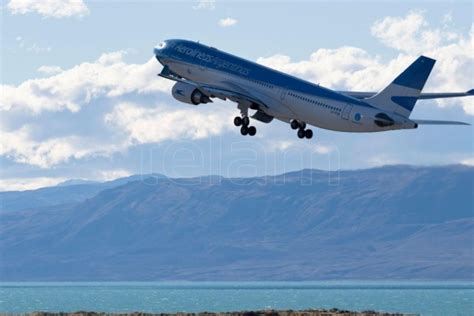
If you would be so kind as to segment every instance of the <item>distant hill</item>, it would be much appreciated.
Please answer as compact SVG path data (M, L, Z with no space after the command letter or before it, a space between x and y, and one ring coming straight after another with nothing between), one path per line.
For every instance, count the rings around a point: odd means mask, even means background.
M62 186L81 185L95 184L99 184L102 183L98 181L79 179L71 179L57 184L56 186L58 187Z
M12 191L0 192L0 212L16 211L21 210L35 209L37 210L44 207L48 208L54 206L66 204L71 204L83 201L94 196L105 189L116 187L125 184L129 182L145 180L150 182L156 179L162 179L167 177L160 174L146 174L144 175L135 175L104 182L76 179L69 180L52 187L41 188L36 190L18 191Z
M333 172L306 170L274 176L234 179L207 177L188 179L170 179L165 177L133 178L113 185L87 184L48 188L31 191L2 193L0 197L7 196L8 204L2 206L0 226L0 277L1 281L38 280L301 280L336 279L474 279L474 209L473 204L474 168L457 165L440 167L389 166L375 169ZM48 200L48 195L55 197L38 205L38 201Z

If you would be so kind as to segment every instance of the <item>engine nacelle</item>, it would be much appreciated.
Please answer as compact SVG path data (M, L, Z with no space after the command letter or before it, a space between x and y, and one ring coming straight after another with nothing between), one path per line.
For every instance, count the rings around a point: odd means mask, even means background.
M212 102L210 98L202 93L202 92L193 85L181 82L177 82L172 89L172 94L175 99L182 102L190 104L197 105L201 103L207 103Z

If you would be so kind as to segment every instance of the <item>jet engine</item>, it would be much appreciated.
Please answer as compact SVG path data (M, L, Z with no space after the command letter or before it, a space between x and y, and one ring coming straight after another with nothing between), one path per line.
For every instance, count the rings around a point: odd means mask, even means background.
M172 94L175 99L182 102L190 104L197 105L201 103L208 103L213 101L193 85L181 82L177 82L172 89Z

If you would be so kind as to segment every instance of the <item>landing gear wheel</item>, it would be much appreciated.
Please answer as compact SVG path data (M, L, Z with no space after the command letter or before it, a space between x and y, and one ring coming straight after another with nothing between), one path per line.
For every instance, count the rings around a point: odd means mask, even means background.
M246 116L242 119L243 123L244 126L248 126L250 123L249 117Z
M298 137L301 139L305 137L305 130L301 128L300 128L297 133Z
M305 130L304 134L305 138L310 139L313 137L313 131L310 129L306 129L308 130Z
M247 126L243 125L240 130L241 134L244 136L248 134L249 132L249 130Z
M294 130L298 129L300 126L301 125L297 122L299 121L293 120L292 120L290 124L291 128Z
M234 118L234 125L238 127L242 125L243 123L243 121L241 117L238 116Z
M248 135L253 136L255 135L257 130L256 129L254 126L250 126L249 128L248 126Z

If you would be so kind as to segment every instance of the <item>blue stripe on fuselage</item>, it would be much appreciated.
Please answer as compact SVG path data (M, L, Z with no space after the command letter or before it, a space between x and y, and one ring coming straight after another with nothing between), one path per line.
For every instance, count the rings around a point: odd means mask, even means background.
M303 80L264 66L201 44L186 40L167 40L166 48L163 52L168 57L188 63L226 72L245 78L266 82L282 88L310 95L363 106L368 107L373 107L368 104L358 99L338 93L334 91L308 82Z

